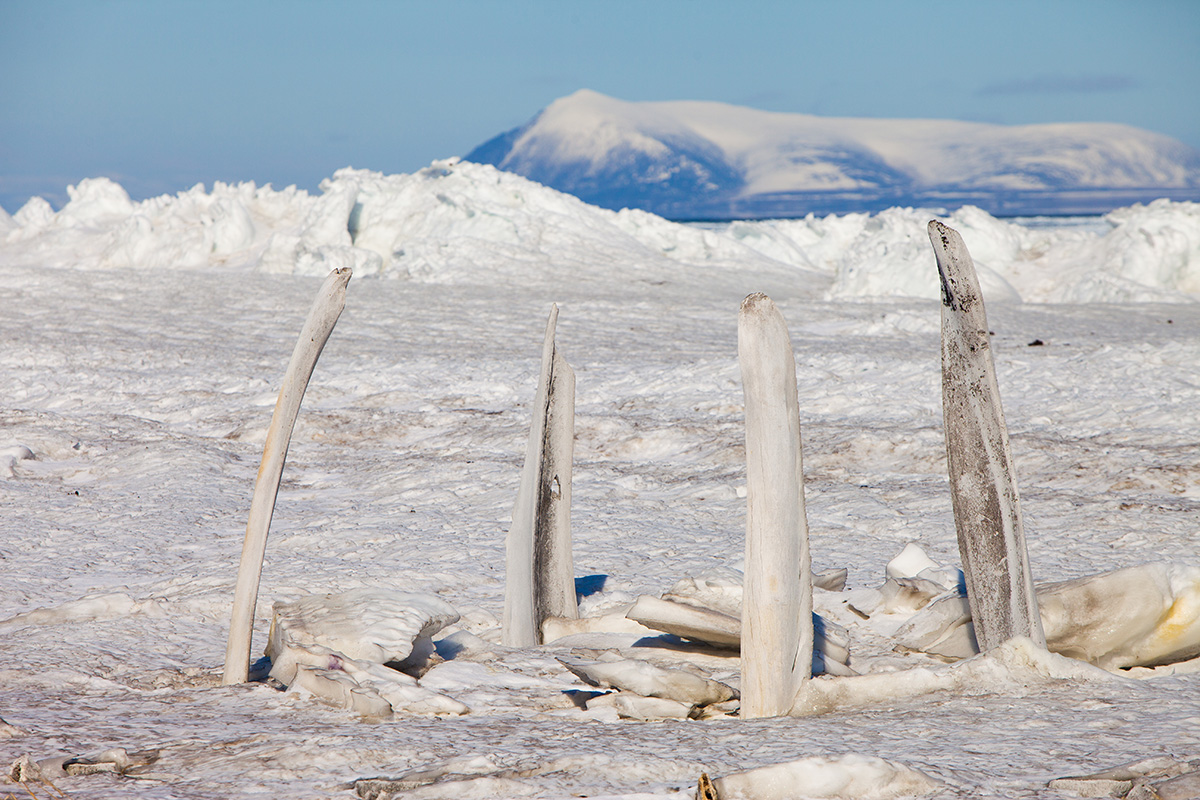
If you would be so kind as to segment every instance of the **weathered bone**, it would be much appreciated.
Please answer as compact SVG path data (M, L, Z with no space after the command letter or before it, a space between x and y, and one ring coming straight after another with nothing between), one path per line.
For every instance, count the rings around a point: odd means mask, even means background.
M799 417L794 358L785 321L768 296L755 292L743 301L739 317L739 355L745 398L747 476L747 524L741 636L742 694L741 716L747 718L787 715L803 681L811 677L813 640L811 571L804 500Z
M543 642L542 623L549 617L578 618L571 547L570 509L574 437L574 373L556 347L555 336L558 308L552 305L546 328L542 361L521 482L506 543L506 584L502 639L508 646L527 647Z
M224 685L242 683L248 680L253 620L258 593L266 542L290 439L305 390L319 356L343 309L347 284L351 277L351 268L343 268L332 271L322 285L305 322L286 371L267 435L251 505L236 587L223 678Z
M1028 637L1043 648L1045 644L1028 558L1015 476L990 347L987 319L973 261L959 233L934 219L928 226L942 286L942 361L944 425L955 522L969 601L979 644L984 652L1014 637Z

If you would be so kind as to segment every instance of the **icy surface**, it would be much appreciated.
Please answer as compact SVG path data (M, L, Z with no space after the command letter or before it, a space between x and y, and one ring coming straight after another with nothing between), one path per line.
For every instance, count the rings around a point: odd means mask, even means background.
M833 291L854 283L840 273L877 273L865 286L892 286L934 270L932 254L906 246L924 235L925 216L913 211L701 229L598 210L485 167L446 164L414 177L341 173L330 182L360 185L324 206L304 193L240 186L132 204L111 186L77 190L77 207L26 206L0 247L3 412L0 471L0 635L0 762L73 756L118 748L161 751L154 781L99 774L62 779L71 798L348 797L353 779L427 771L449 762L493 765L425 796L689 797L701 771L715 778L806 758L879 758L925 774L948 787L933 797L1058 798L1047 782L1157 755L1190 760L1200 749L1200 676L1183 672L1136 680L1066 660L993 659L964 671L892 647L903 614L862 620L844 599L883 584L887 564L911 541L946 568L958 564L940 425L938 303L889 291ZM736 357L737 307L747 292L765 288L782 309L796 352L813 570L848 568L848 592L816 592L815 609L848 630L853 667L874 677L877 701L833 706L826 714L792 719L623 721L614 710L583 711L572 697L590 688L558 663L560 655L596 660L596 647L511 650L498 644L505 539L520 474L547 306L560 303L559 340L577 369L574 559L586 615L622 614L640 594L661 595L683 578L738 565L745 522L742 396ZM1197 567L1200 308L1193 301L1197 208L1168 203L1123 209L1102 226L1023 227L981 215L952 217L971 249L1028 302L989 304L992 344L1020 484L1034 580L1048 583L1161 560ZM469 706L472 713L444 720L400 713L380 723L260 683L221 688L220 671L246 514L279 380L320 277L341 258L356 263L344 313L312 379L291 445L266 555L253 652L263 652L273 603L362 588L434 593L462 617L436 638L441 662L420 678L421 686ZM377 250L349 243L321 213L349 223L359 202L359 231L377 231ZM374 228L364 185L398 221ZM890 672L915 667L913 694ZM382 280L356 271L376 257ZM736 664L713 678L736 681Z

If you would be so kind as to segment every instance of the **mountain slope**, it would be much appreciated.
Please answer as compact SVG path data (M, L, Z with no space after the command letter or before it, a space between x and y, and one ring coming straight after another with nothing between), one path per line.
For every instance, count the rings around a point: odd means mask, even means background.
M1078 123L1006 126L956 121L831 118L770 112L712 102L677 101L629 103L583 89L550 105L526 124L480 145L464 158L494 165L608 208L638 207L673 218L728 218L871 210L898 205L956 206L971 202L993 213L1099 213L1120 205L1164 197L1200 201L1200 152L1166 136L1120 124Z

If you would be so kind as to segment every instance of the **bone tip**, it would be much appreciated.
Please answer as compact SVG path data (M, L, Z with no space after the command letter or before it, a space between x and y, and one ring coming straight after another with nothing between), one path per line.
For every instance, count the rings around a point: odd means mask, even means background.
M754 292L746 297L742 302L740 311L744 314L750 314L754 313L761 314L767 313L774 306L773 302L769 296L762 292Z
M930 240L934 247L943 251L949 251L954 245L956 241L961 241L961 237L956 230L935 219L928 223L928 232Z

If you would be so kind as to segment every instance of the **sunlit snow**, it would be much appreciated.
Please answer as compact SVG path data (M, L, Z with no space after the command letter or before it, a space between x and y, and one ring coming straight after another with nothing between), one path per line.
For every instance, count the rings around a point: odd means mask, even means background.
M1111 671L1016 644L955 664L896 648L895 634L916 609L873 595L890 575L953 584L958 560L942 439L937 284L922 211L681 227L643 212L609 212L489 167L445 161L409 176L340 170L319 193L230 184L137 202L106 178L83 182L60 211L36 200L0 223L3 426L0 433L1 564L0 761L160 751L141 778L100 772L55 780L71 798L355 797L350 781L384 776L410 797L692 797L701 772L719 780L776 765L771 775L814 775L826 796L1068 798L1048 782L1157 755L1181 761L1200 756L1200 676L1182 669ZM948 215L982 268L996 367L1020 485L1033 578L1044 584L1165 560L1181 575L1199 566L1196 431L1200 429L1200 205L1164 202L1120 209L1100 220L1002 221L970 207ZM815 572L846 568L846 591L817 589L813 608L848 631L851 666L864 676L810 681L801 698L814 716L741 721L718 710L700 719L668 719L678 708L619 697L582 707L601 692L562 664L616 664L627 682L663 676L625 663L645 633L577 629L567 645L513 649L500 644L505 540L519 483L547 313L558 302L557 343L577 373L572 543L582 617L621 616L642 595L661 596L690 577L692 590L727 596L743 555L745 515L744 431L736 336L738 304L751 291L767 291L786 317L796 358L812 561ZM330 268L353 267L345 309L313 375L292 441L267 548L253 644L256 657L266 648L273 603L332 593L435 596L423 606L455 622L433 634L439 657L418 680L427 695L454 701L437 716L413 710L374 721L264 681L222 688L220 673L247 510L278 385L313 294ZM737 688L737 655L707 650L691 659L716 683ZM643 648L659 670L672 669L660 648Z

